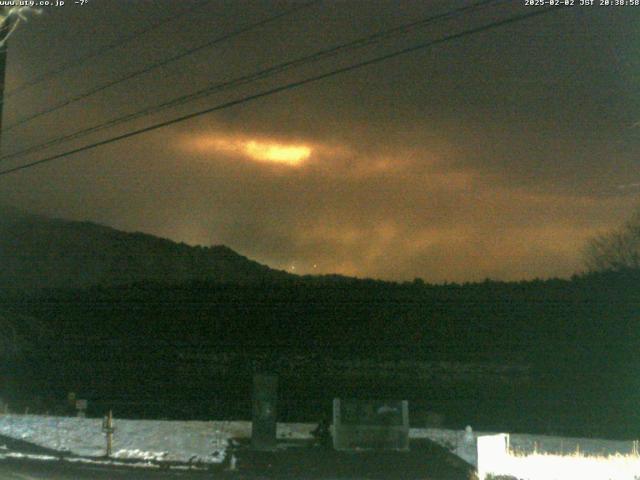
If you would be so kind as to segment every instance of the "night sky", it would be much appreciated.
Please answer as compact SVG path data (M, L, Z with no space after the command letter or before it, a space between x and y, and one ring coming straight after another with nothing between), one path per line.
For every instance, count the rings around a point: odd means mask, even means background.
M615 227L631 214L640 193L640 56L640 7L580 7L576 6L469 36L141 135L0 178L0 202L38 213L76 220L90 220L124 230L145 232L194 245L224 244L259 262L297 273L334 273L394 280L420 278L430 282L565 277L583 270L582 250L588 237ZM213 0L185 14L198 2L159 0L90 0L82 7L69 0L65 7L49 7L19 26L9 42L7 91L169 17L175 19L137 38L6 99L2 151L7 154L269 66L470 3L451 1L325 1L161 67L20 126L9 128L21 119L184 50L301 4L283 1ZM136 120L25 158L3 161L5 168L280 85L541 7L524 7L524 0L510 2L434 24L402 36Z

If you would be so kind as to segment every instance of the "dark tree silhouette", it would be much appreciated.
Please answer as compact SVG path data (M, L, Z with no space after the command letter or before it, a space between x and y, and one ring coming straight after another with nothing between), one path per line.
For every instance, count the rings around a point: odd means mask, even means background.
M588 242L585 253L586 266L592 271L599 271L612 270L617 271L631 269L640 269L640 208L638 208L627 222L621 227L609 233L599 235L593 238Z

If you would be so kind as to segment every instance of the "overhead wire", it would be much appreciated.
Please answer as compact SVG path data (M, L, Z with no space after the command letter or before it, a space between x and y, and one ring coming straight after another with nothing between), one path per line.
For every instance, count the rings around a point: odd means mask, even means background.
M364 47L408 32L414 29L432 24L437 21L469 13L470 11L489 6L493 4L505 3L510 0L482 0L475 3L388 29L328 48L288 61L279 63L256 72L227 81L213 84L194 92L140 110L91 127L84 128L63 136L52 139L0 157L0 162L32 153L109 128L170 108L214 94L224 90L238 87L314 62L320 61L340 54L345 51Z
M209 4L212 0L202 0L190 7L174 15L169 16L151 24L147 27L124 37L119 38L108 44L101 46L100 48L51 70L41 74L30 80L23 83L9 91L0 100L0 104L6 102L7 99L46 80L48 81L52 78L82 65L95 57L102 56L110 51L114 50L121 46L147 34L159 28L168 23L173 22Z
M541 9L537 9L529 12L461 31L457 33L444 36L438 39L408 47L370 59L282 85L267 90L229 101L207 108L125 133L28 163L0 171L0 176L3 176L40 165L51 162L82 152L156 130L207 114L259 99L338 75L383 62L399 56L404 55L467 36L491 30L506 25L511 24L566 8L562 6Z
M312 0L303 3L279 13L260 20L222 35L218 36L211 40L149 65L145 67L108 82L84 92L74 97L68 98L53 106L25 117L2 129L6 132L42 116L53 112L94 95L114 86L133 79L156 69L167 65L185 57L212 46L275 21L322 2L324 0Z
M16 7L8 8L10 7L2 7L0 10L2 10L2 13L0 13L0 48L6 48L6 42L15 30L22 19L21 15L17 14L13 11Z

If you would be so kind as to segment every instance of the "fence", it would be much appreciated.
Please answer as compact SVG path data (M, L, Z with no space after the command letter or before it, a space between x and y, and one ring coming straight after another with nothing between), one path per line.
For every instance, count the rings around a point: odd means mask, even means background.
M527 453L517 452L510 448L509 434L498 434L478 437L477 441L478 461L478 474L479 480L485 480L492 476L507 476L521 480L570 480L578 478L588 480L635 480L640 478L640 459L637 442L629 442L631 453L623 454L619 453L604 455L588 455L583 453L577 448L575 452L566 454L546 453L535 451Z
M347 399L349 400L334 399L333 423L334 427L334 448L338 450L371 449L394 450L409 450L409 424L408 401L380 401Z

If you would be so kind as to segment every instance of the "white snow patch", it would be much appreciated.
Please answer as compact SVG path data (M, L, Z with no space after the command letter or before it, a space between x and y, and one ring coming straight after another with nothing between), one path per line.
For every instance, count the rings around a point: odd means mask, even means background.
M559 454L539 453L518 453L509 447L509 434L490 435L478 437L478 477L482 480L486 479L489 474L513 477L524 480L562 480L576 478L594 480L633 480L639 478L640 470L640 457L636 451L626 455L617 454L613 455L589 455L579 452Z
M510 447L521 455L535 452L562 455L575 452L577 450L585 454L594 455L626 455L633 452L633 442L616 440L551 436L545 435L521 434L510 434ZM471 437L463 430L437 429L410 429L410 438L424 438L429 439L449 450L468 463L477 467L477 436L494 435L499 432L473 431Z
M117 458L135 458L143 460L190 461L210 463L221 463L225 457L229 438L241 434L246 430L244 422L234 425L230 422L203 422L132 420L114 419L113 450ZM0 434L51 449L70 452L77 455L98 457L105 454L106 442L101 419L38 416L34 415L1 415L0 420Z
M23 458L39 460L57 460L57 457L52 456L48 455L26 454L15 452L10 452L6 453L0 454L0 459L11 458Z
M115 458L128 458L150 460L161 460L167 457L168 453L166 452L153 452L145 451L138 449L129 450L127 449L121 449L114 453L113 456Z

